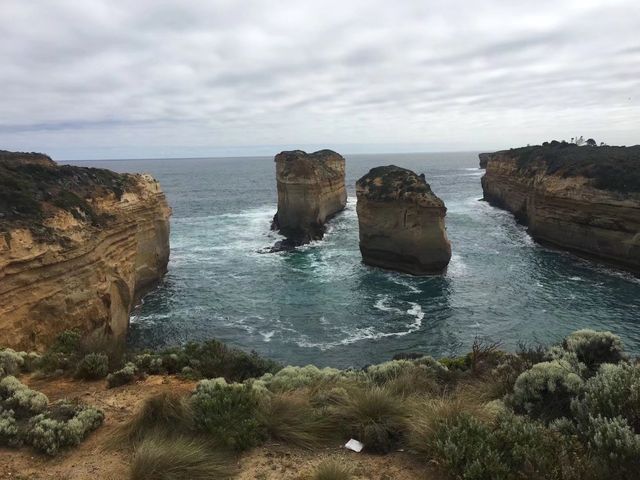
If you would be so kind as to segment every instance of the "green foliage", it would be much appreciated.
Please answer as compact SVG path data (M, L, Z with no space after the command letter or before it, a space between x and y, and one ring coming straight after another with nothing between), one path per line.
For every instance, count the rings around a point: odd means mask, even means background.
M575 373L572 365L563 360L553 360L555 361L538 363L528 370L519 375L514 386L513 393L507 397L507 402L517 413L526 413L536 419L540 419L547 422L570 414L571 399L579 394L583 386L583 381L580 376Z
M48 399L44 394L30 389L13 376L9 376L0 380L0 406L6 409L12 409L18 414L25 415L38 413L43 411L48 406Z
M103 353L90 353L85 355L78 365L75 375L78 378L89 380L94 380L106 377L109 369L109 359L107 355Z
M20 446L21 442L19 435L19 431L16 418L13 410L5 410L0 406L0 446Z
M212 435L219 444L237 451L242 451L257 445L263 441L266 435L264 427L259 420L259 405L261 398L261 394L249 384L228 383L222 378L211 380L203 380L199 382L191 399L191 404L194 414L196 426Z
M579 362L583 363L591 372L595 372L602 363L617 363L625 359L626 357L621 339L610 332L597 332L593 330L584 329L574 332L566 337L562 344L565 351L575 354Z
M10 375L14 375L19 373L24 363L24 358L20 354L9 348L0 350L0 378L4 376Z
M348 468L341 462L334 460L326 460L319 464L313 474L312 480L348 480L352 478L351 470Z
M99 427L105 418L102 411L93 408L76 406L70 404L62 403L52 410L38 415L31 419L27 437L29 442L35 449L53 456L57 454L61 448L77 445L92 431Z
M270 373L263 375L260 379L271 391L289 391L305 387L309 387L323 383L336 382L348 376L346 372L327 367L321 369L312 365L308 365L303 367L293 366L286 366L274 374Z
M131 467L131 480L208 480L212 479L221 480L233 478L234 474L234 469L229 456L214 450L212 446L202 440L183 436L175 437L167 437L156 434L145 437L135 450Z
M406 428L409 412L406 404L401 398L395 397L386 388L374 386L373 387L355 388L350 391L348 397L340 401L330 410L330 414L337 427L343 429L346 434L362 442L369 452L386 453L396 447L401 439Z
M640 469L640 435L634 432L623 417L606 418L601 416L594 417L590 416L584 428L583 434L591 454L596 460L595 464L603 477L622 479L632 479L637 478L638 469Z
M69 355L77 353L80 347L81 335L78 330L66 330L58 334L54 343L48 351Z
M109 388L112 388L131 383L135 380L138 372L136 365L130 362L125 364L123 368L115 372L111 373L107 377L107 383Z
M611 419L618 417L624 418L635 433L640 433L640 366L621 363L616 365L612 364L602 364L596 375L585 382L583 394L572 402L571 409L575 417L582 421L590 417L605 417Z

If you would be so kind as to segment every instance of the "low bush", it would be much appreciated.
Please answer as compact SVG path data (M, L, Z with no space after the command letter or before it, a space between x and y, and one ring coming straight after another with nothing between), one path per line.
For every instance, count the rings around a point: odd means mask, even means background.
M578 360L588 368L590 372L595 373L601 364L606 363L617 363L625 359L626 357L621 339L610 332L599 332L587 329L583 329L572 333L565 338L562 345L565 351L575 354Z
M136 379L138 371L134 363L128 362L123 368L108 375L107 378L108 387L112 388L131 383Z
M5 410L0 406L0 446L20 446L22 442L19 436L19 431L16 418L13 410Z
M103 378L107 376L109 368L109 359L107 355L103 353L89 353L82 358L77 367L75 374L76 377L87 380L94 380Z
M368 451L379 453L387 453L397 446L405 431L409 414L406 402L402 399L394 396L386 388L374 386L372 387L354 388L349 391L348 397L336 404L329 412L337 428L343 430L345 434L362 442Z
M235 472L229 456L223 453L218 452L208 443L200 439L182 436L169 438L158 434L153 434L145 437L135 450L131 466L130 480L208 480L212 479L221 480L233 478Z
M52 410L37 415L30 420L27 440L34 448L50 455L56 455L61 448L78 445L89 433L97 428L102 424L104 417L103 412L93 408L62 403L55 406Z
M276 374L268 373L259 378L266 386L270 391L279 392L289 391L306 387L312 387L328 383L334 383L346 377L349 373L332 368L325 367L321 369L312 365L308 365L303 367L293 366L287 366L281 369Z
M553 360L555 361L538 363L528 370L519 375L514 386L513 393L506 397L506 401L518 413L525 413L534 418L549 422L557 418L570 415L570 407L572 399L580 393L583 386L583 380L574 371L571 364L562 360Z
M257 445L265 439L266 431L259 419L259 411L260 395L250 384L227 384L223 378L211 380L203 380L199 382L194 393L191 398L191 407L193 408L195 423L198 428L212 435L215 441L222 446L238 451L242 451Z
M580 421L585 421L590 417L603 417L611 419L618 417L623 417L634 432L640 434L640 365L632 365L625 363L615 364L602 364L596 375L586 381L582 395L572 401L571 408L573 415Z
M18 353L12 349L8 348L0 350L0 377L11 375L15 375L20 372L21 368L24 363L23 357Z
M318 465L313 473L312 480L348 480L352 478L351 469L347 468L344 463L336 460L325 460Z
M45 410L48 404L48 398L40 392L30 389L13 376L9 376L0 380L0 406L6 410L11 409L19 416L27 416L41 412Z

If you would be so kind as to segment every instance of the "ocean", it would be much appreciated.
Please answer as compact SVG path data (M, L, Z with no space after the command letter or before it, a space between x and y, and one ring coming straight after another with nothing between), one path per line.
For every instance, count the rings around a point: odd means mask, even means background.
M347 155L347 209L330 221L325 238L291 253L259 253L281 238L269 228L277 203L274 161L272 157L128 160L69 162L79 165L107 168L120 172L148 172L159 180L173 210L171 225L171 255L167 277L132 313L129 343L136 348L159 347L215 338L242 349L251 350L287 364L356 367L384 361L401 352L424 352L436 357L465 353L476 338L501 342L505 349L515 349L520 344L553 343L577 328L607 329L621 336L629 352L640 353L640 278L535 243L509 213L483 203L477 152L446 153ZM372 167L393 164L425 174L434 192L444 200L448 209L446 222L453 255L446 275L419 278L363 266L358 246L355 181Z

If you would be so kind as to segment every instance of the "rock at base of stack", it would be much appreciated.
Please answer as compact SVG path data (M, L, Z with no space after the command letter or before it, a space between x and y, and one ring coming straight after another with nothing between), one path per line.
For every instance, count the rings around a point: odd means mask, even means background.
M451 247L446 234L445 222L446 208L443 201L434 194L422 175L418 175L409 170L392 165L373 168L370 172L358 180L356 184L360 247L364 263L369 265L416 275L440 274L445 271L451 257Z

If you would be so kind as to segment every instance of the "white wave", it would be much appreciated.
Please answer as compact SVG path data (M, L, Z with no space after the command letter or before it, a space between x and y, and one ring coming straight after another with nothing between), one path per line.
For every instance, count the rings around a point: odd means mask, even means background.
M381 311L388 312L392 312L401 314L404 313L403 310L387 305L387 303L390 299L390 295L379 295L380 297L374 304L374 308L375 308Z
M318 348L322 351L331 349L336 347L350 345L365 340L377 340L382 338L397 337L402 337L415 332L420 329L425 315L420 305L413 302L407 302L412 306L405 312L414 317L413 322L407 325L407 330L392 332L383 332L375 331L373 327L360 328L348 332L342 331L349 336L343 339L331 342L310 342L307 337L303 335L303 339L296 342L297 345L304 348Z
M460 254L453 254L450 261L449 266L448 264L446 275L450 277L459 277L466 276L467 272L467 266L462 258Z
M263 332L259 332L262 337L263 337L263 341L268 343L269 341L270 343L271 339L275 333L275 330L271 330L273 331Z
M404 279L403 279L396 275L390 275L390 279L392 282L405 287L409 289L410 292L415 293L421 293L421 290L417 287Z

